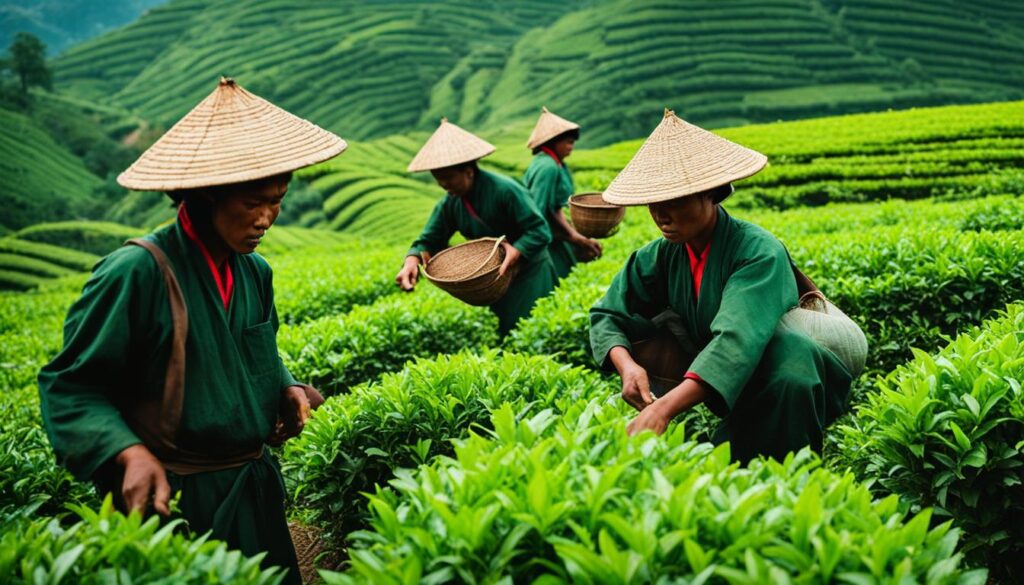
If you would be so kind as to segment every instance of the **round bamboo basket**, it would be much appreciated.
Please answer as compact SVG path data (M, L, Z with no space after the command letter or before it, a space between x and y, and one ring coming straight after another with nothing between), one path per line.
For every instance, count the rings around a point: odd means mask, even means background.
M505 251L501 244L505 239L503 235L499 238L482 238L466 242L444 250L433 256L421 270L428 280L455 297L471 305L480 306L488 306L500 300L506 293L514 277L514 270L508 270L504 276L498 276L498 271L505 257Z
M607 203L603 200L601 192L575 194L570 199L570 213L573 225L582 235L591 238L607 238L623 219L626 208Z

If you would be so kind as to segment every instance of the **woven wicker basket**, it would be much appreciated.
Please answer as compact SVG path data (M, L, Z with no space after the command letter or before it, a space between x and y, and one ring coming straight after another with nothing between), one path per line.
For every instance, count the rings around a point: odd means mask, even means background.
M515 270L508 270L504 276L498 276L498 271L505 257L505 251L501 244L505 239L503 235L499 238L483 238L466 242L444 250L432 257L422 270L427 279L453 296L469 304L477 306L486 306L495 303L505 295L514 277Z
M575 194L570 199L570 213L573 225L582 235L591 238L607 238L623 219L626 208L604 202L601 192Z

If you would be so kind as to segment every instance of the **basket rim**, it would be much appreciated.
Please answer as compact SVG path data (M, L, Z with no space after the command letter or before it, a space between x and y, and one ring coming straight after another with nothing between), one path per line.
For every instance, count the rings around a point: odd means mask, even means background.
M624 206L617 205L604 202L601 204L595 204L583 203L577 200L578 197L586 196L599 195L599 196L604 193L599 191L597 192L588 192L575 194L570 197L569 201L570 205L583 208L611 210L612 209L624 209Z
M429 281L437 283L454 284L458 284L470 282L481 277L486 276L499 270L501 266L501 264L467 278L452 279L448 278L440 278L431 276L427 270L427 266L430 262L448 252L462 246L486 241L492 244L502 238L487 237L483 237L458 244L445 249L432 257L423 267L422 271Z

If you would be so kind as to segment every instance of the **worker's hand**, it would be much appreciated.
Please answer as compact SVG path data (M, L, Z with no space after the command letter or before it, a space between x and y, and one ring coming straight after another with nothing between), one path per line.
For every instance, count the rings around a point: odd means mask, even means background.
M122 489L122 496L126 505L129 510L137 510L145 514L150 503L155 511L164 516L170 515L169 502L171 491L164 467L156 457L143 444L137 444L124 449L114 459L124 470Z
M622 381L622 398L629 404L641 412L654 402L650 389L648 374L644 368L634 362L625 366L620 373Z
M300 434L310 416L311 408L305 389L301 386L289 386L282 394L279 410L278 420L267 443L274 446L279 446L287 440Z
M420 257L411 255L406 257L402 268L396 276L396 282L404 291L412 291L417 283L419 272Z
M630 436L634 435L644 430L650 430L659 435L664 433L671 419L663 410L656 405L643 409L627 426L627 431Z
M506 241L502 241L502 246L505 251L505 258L499 270L499 277L504 276L507 271L520 259L521 255L520 251Z
M600 257L603 251L600 243L594 239L584 237L577 232L576 236L571 243L576 246L578 255L582 261L589 261Z

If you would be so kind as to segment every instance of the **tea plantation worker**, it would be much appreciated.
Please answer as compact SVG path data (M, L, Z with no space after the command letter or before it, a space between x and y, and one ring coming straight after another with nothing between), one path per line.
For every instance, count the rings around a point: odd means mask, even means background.
M412 290L417 282L420 262L428 261L430 256L448 247L451 238L456 231L468 239L505 236L507 240L502 243L506 254L498 273L502 275L514 267L518 271L506 294L490 308L499 318L499 333L503 337L513 328L518 320L528 315L537 300L552 291L557 280L548 250L552 238L547 223L533 202L527 190L513 179L480 168L476 161L496 151L493 145L442 118L440 125L407 167L410 172L430 171L437 182L447 193L435 206L420 236L414 241L396 278L398 285L405 290Z
M685 122L667 110L664 119L604 193L604 200L619 205L646 205L663 237L633 252L604 296L590 311L593 357L605 367L613 366L621 376L623 398L640 412L627 428L632 434L647 428L661 434L673 418L702 402L723 419L712 438L715 443L730 441L733 458L743 462L761 454L779 458L808 445L821 450L824 428L846 409L853 367L799 328L785 325L784 315L798 304L798 282L788 254L781 242L762 228L730 216L720 204L732 193L731 182L753 175L765 167L767 157Z
M301 582L285 515L285 493L278 464L264 444L278 444L300 432L311 409L323 400L312 388L298 384L279 358L275 338L278 325L270 265L254 251L277 217L293 170L334 157L347 148L344 140L253 95L229 79L221 79L219 86L117 178L126 189L166 191L178 205L177 221L101 259L66 318L63 350L38 374L44 426L59 460L80 479L93 479L102 490L111 491L123 508L169 514L170 494L180 492L180 509L193 533L208 532L248 555L267 553L262 564L288 568L287 583Z
M572 152L580 134L579 125L553 114L544 107L528 141L528 148L532 149L534 156L526 171L523 179L537 206L544 216L554 239L548 248L559 280L568 275L577 260L577 253L583 260L591 260L600 256L602 251L600 243L581 234L567 220L563 211L574 191L574 181L571 173L564 161Z

